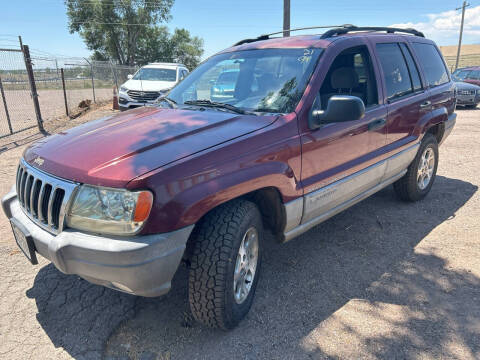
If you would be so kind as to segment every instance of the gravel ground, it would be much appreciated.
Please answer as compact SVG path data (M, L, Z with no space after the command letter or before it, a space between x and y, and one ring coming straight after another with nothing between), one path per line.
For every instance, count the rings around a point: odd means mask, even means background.
M254 304L247 318L234 331L226 332L209 329L193 322L188 312L185 268L180 268L173 282L173 289L168 295L157 299L138 298L93 285L75 276L64 275L43 259L33 268L16 248L7 219L1 217L0 262L0 358L75 359L248 359L267 358L296 359L351 358L480 359L480 207L479 187L480 148L480 110L458 110L457 126L441 149L438 176L430 194L425 200L414 204L401 203L395 199L392 187L387 188L287 244L279 245L268 239L261 276ZM24 147L20 146L1 153L0 193L6 193L14 178L18 159ZM87 115L87 119L110 112L104 109Z
M29 90L13 90L5 92L6 96L7 104L13 131L19 131L37 124L33 103ZM40 110L42 117L46 123L52 120L64 117L66 113L63 90L38 90ZM71 90L67 90L67 101L70 113L75 112L80 102L87 99L93 100L93 94L91 89L75 89ZM96 101L100 103L110 100L111 101L113 97L113 92L112 88L100 88L95 89ZM0 136L9 134L8 125L6 118L3 101L0 101Z

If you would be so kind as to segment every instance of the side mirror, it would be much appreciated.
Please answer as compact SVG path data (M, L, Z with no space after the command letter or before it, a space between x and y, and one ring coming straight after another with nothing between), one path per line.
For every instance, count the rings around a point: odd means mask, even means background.
M359 98L354 96L340 95L334 95L329 99L326 110L313 110L309 125L312 130L325 124L332 123L353 121L361 119L365 113L365 107L363 101Z
M128 79L132 79L133 77L133 75L132 74L128 74L127 77Z

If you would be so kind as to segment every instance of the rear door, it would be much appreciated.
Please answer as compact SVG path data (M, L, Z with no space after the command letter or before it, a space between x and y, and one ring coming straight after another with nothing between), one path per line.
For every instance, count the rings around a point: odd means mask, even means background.
M376 54L382 73L382 77L385 89L384 100L388 105L387 130L387 137L386 141L393 152L399 151L407 144L415 140L417 136L414 133L415 128L420 119L430 111L432 105L428 98L428 92L421 79L419 70L414 60L410 49L407 43L401 42L376 42L375 47Z

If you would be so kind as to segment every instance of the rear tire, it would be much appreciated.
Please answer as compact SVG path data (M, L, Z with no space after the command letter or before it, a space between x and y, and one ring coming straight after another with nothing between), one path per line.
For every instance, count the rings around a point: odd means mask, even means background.
M236 326L247 314L252 304L260 270L262 250L263 230L261 215L256 205L248 200L235 200L218 207L205 216L194 230L192 239L188 248L190 266L189 277L189 301L192 314L196 320L210 327L216 327L224 329L230 329Z
M400 200L413 202L423 199L429 192L434 182L436 175L438 163L438 144L436 138L431 133L426 133L423 139L417 155L409 166L406 174L394 183L394 188Z

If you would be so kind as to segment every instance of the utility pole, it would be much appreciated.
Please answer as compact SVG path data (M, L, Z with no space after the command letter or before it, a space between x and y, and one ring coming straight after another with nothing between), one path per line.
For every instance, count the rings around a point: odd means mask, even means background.
M471 5L466 2L468 1L463 1L463 3L462 7L458 8L455 9L458 10L462 9L461 25L460 29L459 42L457 52L456 62L455 66L455 70L458 68L459 60L461 50L462 36L463 35L464 19L466 6L467 7Z
M284 0L284 4L283 21L283 36L285 37L289 37L290 35L290 0Z

